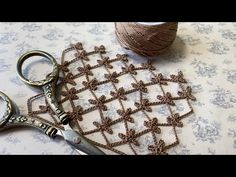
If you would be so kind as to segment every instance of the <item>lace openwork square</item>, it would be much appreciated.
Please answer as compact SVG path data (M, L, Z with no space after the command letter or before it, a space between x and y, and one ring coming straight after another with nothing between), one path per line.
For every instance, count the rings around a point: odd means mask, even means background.
M61 105L70 115L74 120L74 127L94 144L99 147L107 154L166 154L170 148L179 144L178 132L184 125L183 119L193 113L193 109L190 102L197 100L192 94L191 87L187 86L187 81L181 71L176 74L165 76L161 73L158 73L156 68L149 62L138 65L133 63L125 54L118 54L113 58L108 57L104 45L96 47L91 51L86 51L81 43L77 43L64 50L62 55L60 68L62 73L57 86L57 92ZM46 113L51 116L50 122L54 125L60 127L56 118L46 103L42 103L33 110L35 100L42 99L43 95L36 95L28 100L28 106L29 114L42 119L42 115Z

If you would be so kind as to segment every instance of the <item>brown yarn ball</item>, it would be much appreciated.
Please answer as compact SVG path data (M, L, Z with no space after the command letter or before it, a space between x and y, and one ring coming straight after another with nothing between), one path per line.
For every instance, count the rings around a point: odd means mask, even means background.
M166 22L154 25L147 25L142 23L134 22L117 22L115 23L116 33L118 40L125 49L131 50L141 55L146 56L153 57L151 56L156 56L164 52L168 49L175 39L176 37L178 26L178 22Z

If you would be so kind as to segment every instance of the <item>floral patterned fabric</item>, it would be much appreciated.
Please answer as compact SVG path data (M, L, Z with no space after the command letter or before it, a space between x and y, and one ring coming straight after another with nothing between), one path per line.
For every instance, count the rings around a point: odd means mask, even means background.
M154 58L154 65L157 67L158 71L168 75L182 70L192 89L193 94L198 100L192 103L195 114L183 120L184 128L177 132L180 140L180 145L176 146L169 154L236 154L236 113L235 109L236 103L236 65L234 61L236 56L236 23L179 23L178 36L168 52L158 57ZM16 74L16 63L20 55L29 50L38 49L44 50L52 54L59 63L62 50L69 46L70 43L82 42L86 46L98 46L102 44L113 54L120 53L128 53L133 60L133 63L142 63L146 59L122 48L118 42L115 35L114 23L0 23L0 90L7 94L18 106L22 114L27 114L27 106L26 102L28 98L36 94L37 90L32 90L19 80ZM0 137L0 154L77 154L72 148L63 141L50 139L47 136L36 130L28 128L18 129L1 132ZM36 70L27 70L28 74L30 78L36 78L37 73ZM0 101L0 117L4 106ZM176 109L182 109L181 105Z

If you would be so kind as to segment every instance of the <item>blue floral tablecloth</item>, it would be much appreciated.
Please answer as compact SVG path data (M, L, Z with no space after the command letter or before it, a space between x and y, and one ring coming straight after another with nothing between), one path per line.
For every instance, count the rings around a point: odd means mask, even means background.
M155 64L159 71L167 74L176 73L181 69L193 88L193 92L197 99L193 104L192 102L195 113L191 116L184 120L184 128L179 132L180 144L169 152L171 154L236 154L236 61L236 23L179 23L178 35L169 52L156 58ZM62 51L69 46L70 43L75 43L79 41L86 45L94 46L104 44L108 50L117 53L127 53L138 62L140 62L145 59L131 52L124 50L117 41L114 31L114 23L0 23L0 90L4 92L15 101L19 107L22 114L27 114L27 107L26 103L27 99L36 94L35 90L30 89L17 78L16 71L16 62L20 55L29 50L36 49L44 50L50 53L59 60ZM53 140L36 130L30 129L18 129L14 131L0 132L0 154L77 154L72 148L63 141ZM3 107L1 102L0 107Z

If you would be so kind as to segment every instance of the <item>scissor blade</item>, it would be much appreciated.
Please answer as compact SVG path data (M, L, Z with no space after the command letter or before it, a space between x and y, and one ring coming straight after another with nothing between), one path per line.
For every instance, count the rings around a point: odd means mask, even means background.
M77 132L73 130L68 129L61 132L63 133L64 138L67 142L68 143L78 150L80 154L84 154L84 153L88 155L106 155L102 151L95 146L90 143L81 135Z
M79 150L72 146L70 147L74 148L79 155L89 155Z

